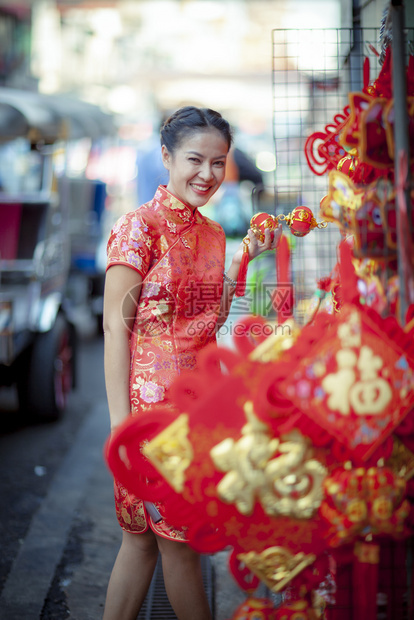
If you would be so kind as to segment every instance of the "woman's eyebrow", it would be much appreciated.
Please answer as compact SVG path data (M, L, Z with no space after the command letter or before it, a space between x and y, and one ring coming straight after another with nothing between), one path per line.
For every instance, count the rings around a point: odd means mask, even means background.
M200 158L204 158L204 155L201 154L195 151L188 151L185 153L195 155ZM228 156L225 154L212 158L215 159L224 159Z

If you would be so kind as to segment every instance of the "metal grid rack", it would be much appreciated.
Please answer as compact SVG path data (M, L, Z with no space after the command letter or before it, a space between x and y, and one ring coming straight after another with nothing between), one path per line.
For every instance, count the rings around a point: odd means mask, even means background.
M274 30L272 34L273 52L273 89L274 137L277 165L275 175L275 194L276 214L287 213L299 205L308 205L318 221L320 200L327 194L328 175L317 176L309 169L304 152L305 141L314 131L322 131L348 103L348 93L362 90L364 57L369 56L371 81L377 77L381 67L373 48L380 52L380 28L354 29L319 30ZM295 319L303 324L306 301L313 295L319 279L329 275L337 261L337 249L341 236L337 225L329 224L327 228L313 231L304 238L289 237L292 243L291 264L296 301ZM391 620L396 617L406 620L412 617L413 599L413 566L414 538L402 542L384 541L381 545L377 607L377 619ZM337 602L330 609L330 620L352 620L352 570L349 565L338 567L338 589L335 596ZM414 51L414 29L405 29L405 56Z
M275 189L276 214L287 213L297 206L305 205L311 208L318 221L320 200L326 195L328 186L327 175L317 176L309 169L304 152L304 145L307 137L316 131L322 131L348 103L348 92L362 90L364 57L370 58L371 80L376 78L381 68L373 48L380 52L380 28L354 29L293 30L289 29L278 29L272 31L273 57L273 102L274 136L276 156ZM304 238L289 237L292 244L291 263L296 302L295 317L300 324L303 320L304 306L315 290L319 279L329 275L336 262L337 245L340 239L339 230L335 224L329 224L326 229L314 230ZM414 41L414 29L407 29L405 34L407 57L410 41Z

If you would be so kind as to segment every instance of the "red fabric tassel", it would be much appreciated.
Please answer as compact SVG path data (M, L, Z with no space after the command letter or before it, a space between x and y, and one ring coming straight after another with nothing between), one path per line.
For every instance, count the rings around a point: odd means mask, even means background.
M357 303L359 299L358 280L352 260L353 255L351 247L349 244L348 240L343 240L339 246L339 270L342 295L344 303Z
M245 295L247 276L248 267L250 258L249 259L249 255L248 246L244 244L243 252L237 279L237 285L235 291L235 296L240 297Z
M330 290L332 283L332 279L329 275L328 277L324 277L318 280L317 283L317 288L321 290L322 291L327 292Z
M293 283L291 282L290 265L290 250L288 241L286 236L282 233L276 254L276 263L277 285L275 293L273 297L273 306L277 314L277 319L280 324L284 323L287 319L291 317L293 313L294 298L293 297Z
M354 550L353 579L353 620L377 620L377 595L379 571L379 554L380 550L379 545L362 542L356 542Z
M363 78L364 90L368 89L370 77L370 62L368 57L365 57L363 65Z

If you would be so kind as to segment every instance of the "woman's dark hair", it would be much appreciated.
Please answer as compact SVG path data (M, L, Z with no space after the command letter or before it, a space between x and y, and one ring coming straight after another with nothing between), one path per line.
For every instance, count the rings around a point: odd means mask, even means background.
M186 106L179 109L166 119L160 131L161 145L165 145L168 150L171 154L179 147L184 138L198 131L213 128L220 132L227 143L230 150L232 139L232 131L229 123L223 118L219 112L206 108L199 108L192 106Z

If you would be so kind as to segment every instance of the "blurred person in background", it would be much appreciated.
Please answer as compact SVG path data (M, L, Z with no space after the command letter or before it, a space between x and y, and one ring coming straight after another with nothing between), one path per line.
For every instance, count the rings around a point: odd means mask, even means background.
M150 201L154 196L155 192L159 185L167 185L168 181L168 172L164 166L159 141L159 133L155 132L147 142L138 148L136 160L138 174L137 175L137 188L138 204L140 205ZM159 131L167 117L164 116L158 126Z
M179 109L166 120L160 132L162 161L169 174L168 186L159 185L152 200L120 218L112 230L108 244L108 263L104 299L105 377L112 432L130 416L149 411L158 404L174 408L168 394L169 387L182 371L196 368L197 353L216 339L216 333L226 319L234 293L244 244L238 246L227 273L224 272L226 238L222 227L199 212L224 181L228 154L232 140L231 126L219 113L209 109L188 106ZM186 531L171 526L162 518L163 506L157 502L158 519L153 513L154 505L141 501L115 480L115 502L117 517L123 532L122 543L109 581L104 620L135 620L144 601L160 552L167 595L179 620L210 620L211 614L203 585L199 555L186 543ZM250 259L276 246L277 238L272 241L268 229L262 244L249 229Z
M244 236L250 220L253 214L252 209L251 200L247 201L241 190L241 183L248 182L251 191L255 190L258 196L263 189L263 177L261 172L256 166L249 156L239 148L233 146L228 154L225 179L220 191L211 202L210 209L211 217L222 226L227 236L232 237L237 237Z

